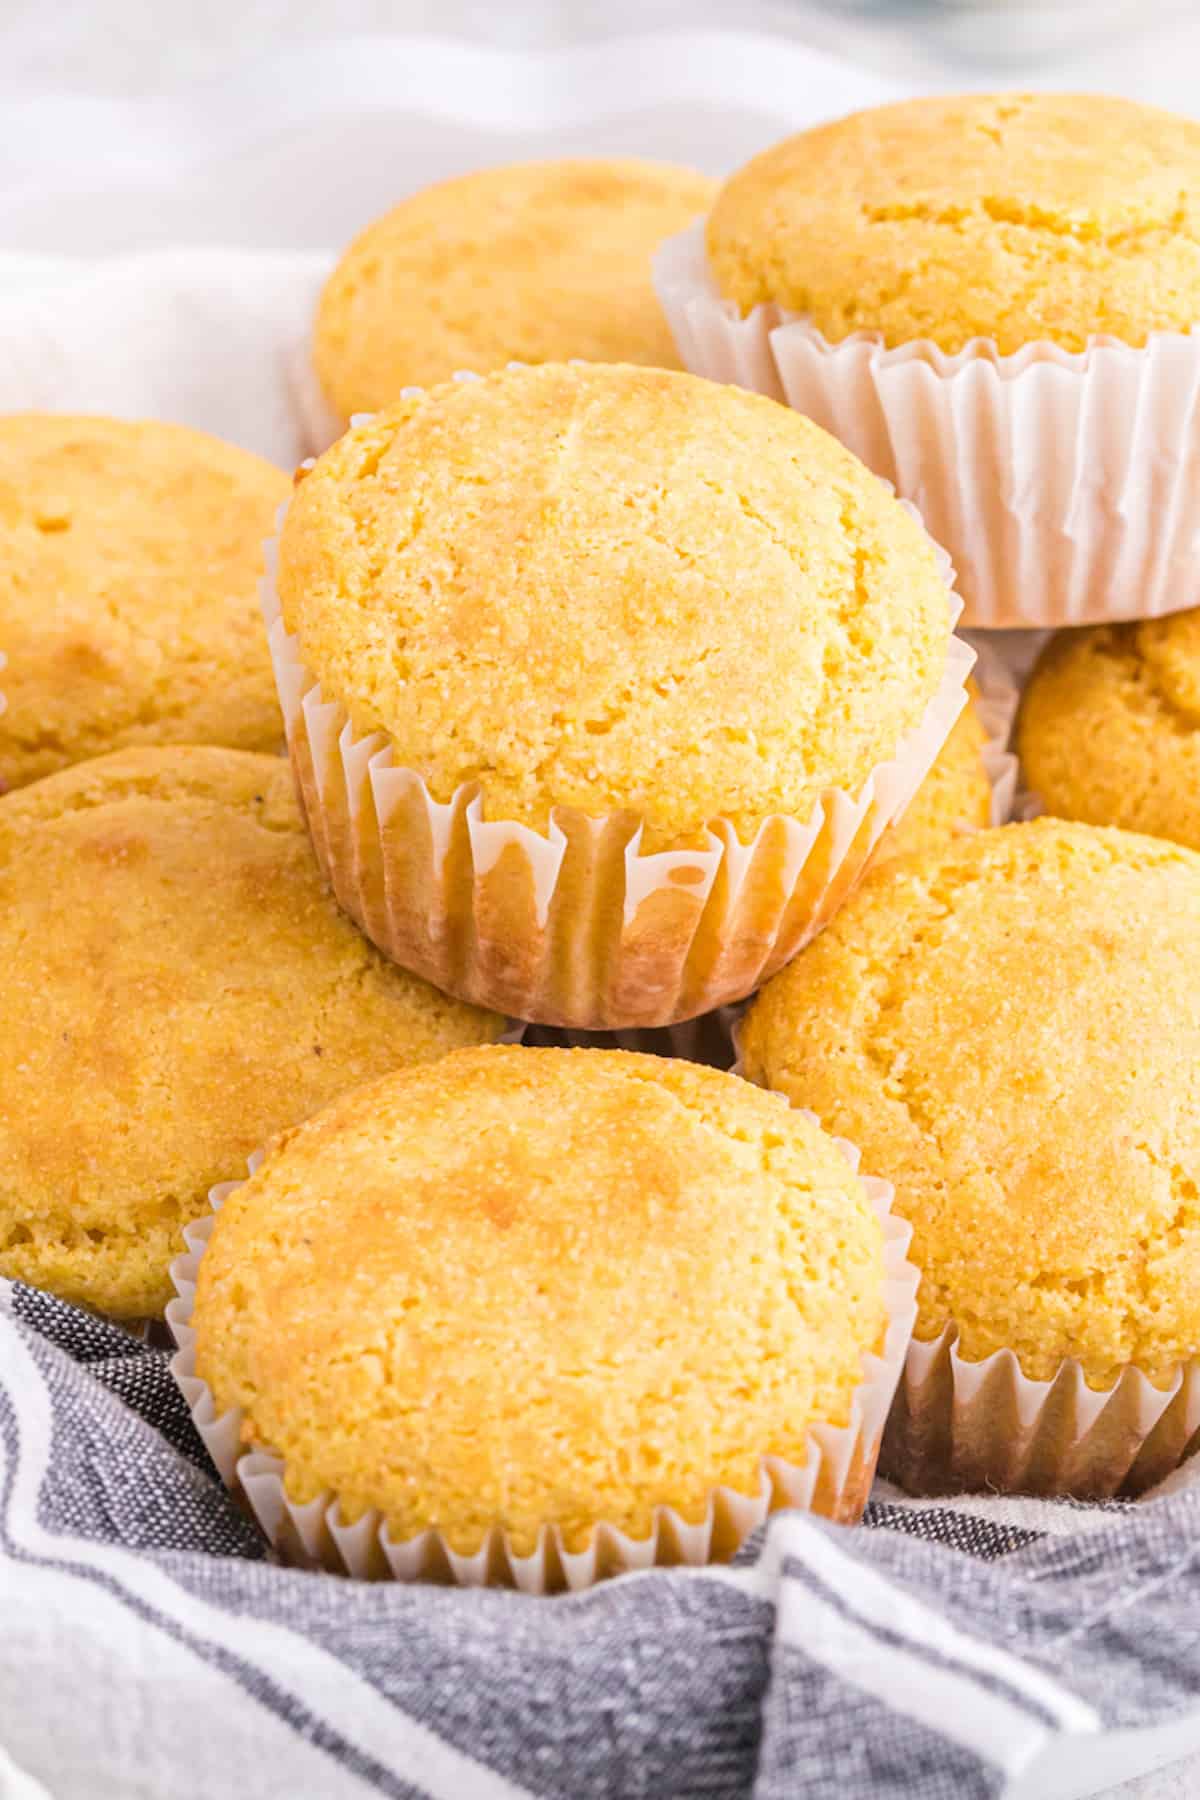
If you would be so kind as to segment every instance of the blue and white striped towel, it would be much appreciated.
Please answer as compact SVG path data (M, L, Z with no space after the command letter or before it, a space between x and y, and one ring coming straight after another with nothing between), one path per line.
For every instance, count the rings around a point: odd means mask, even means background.
M857 1532L785 1513L729 1568L649 1571L551 1601L502 1592L362 1584L275 1567L208 1467L161 1353L34 1291L0 1283L0 1794L7 1800L358 1800L367 1795L497 1800L532 1794L578 1800L756 1795L757 1800L979 1800L996 1795L1058 1740L1162 1720L1195 1705L1200 1694L1200 1482L1177 1478L1170 1496L1134 1506L982 1501L914 1504L882 1493Z

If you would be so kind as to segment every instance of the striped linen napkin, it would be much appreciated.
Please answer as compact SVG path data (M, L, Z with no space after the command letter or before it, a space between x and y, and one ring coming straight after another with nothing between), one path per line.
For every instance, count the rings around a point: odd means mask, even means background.
M1200 1688L1200 1475L1174 1477L1169 1495L1135 1505L980 1499L914 1503L879 1484L862 1530L780 1513L729 1568L647 1571L550 1601L504 1592L360 1583L276 1567L211 1471L161 1352L34 1290L0 1282L0 1794L7 1800L213 1796L505 1800L515 1797L755 1796L757 1800L979 1800L1000 1795L1056 1741L1165 1720L1194 1705Z

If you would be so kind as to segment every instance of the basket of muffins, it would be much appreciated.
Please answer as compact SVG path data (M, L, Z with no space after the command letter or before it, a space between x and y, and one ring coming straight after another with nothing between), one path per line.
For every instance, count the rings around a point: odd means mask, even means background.
M574 1591L631 1569L726 1560L779 1507L856 1525L877 1472L916 1496L982 1490L1099 1499L1148 1493L1200 1445L1200 800L1200 212L1200 126L1130 102L1080 96L976 95L900 103L797 134L720 183L669 164L593 158L485 169L411 195L349 246L324 287L307 350L313 457L293 473L182 425L57 414L0 416L0 640L7 657L0 734L0 1012L10 1048L0 1103L0 1274L175 1343L172 1368L215 1469L282 1560L351 1577Z

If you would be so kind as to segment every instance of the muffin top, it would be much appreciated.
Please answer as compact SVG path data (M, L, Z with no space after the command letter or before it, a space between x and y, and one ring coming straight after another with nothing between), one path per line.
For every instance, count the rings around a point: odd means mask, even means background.
M661 240L683 229L711 206L718 184L692 169L638 159L572 159L489 168L420 190L366 229L347 250L324 289L315 326L314 355L318 376L332 407L344 418L394 402L407 385L432 385L463 369L482 374L516 360L532 363L585 359L677 367L676 349L651 283L651 256Z
M800 133L758 156L726 183L708 220L707 251L717 286L745 312L770 300L803 314L832 342L860 330L880 333L888 346L925 338L951 353L978 337L994 340L1003 355L1044 339L1076 352L1098 333L1141 346L1152 331L1187 332L1200 317L1200 123L1117 97L1051 94L971 94L897 102Z
M121 752L83 763L0 800L0 1035L5 1073L0 1095L0 1271L120 1317L154 1314L171 1295L166 1265L181 1249L181 1225L206 1212L209 1186L239 1175L250 1152L345 1089L399 1065L500 1034L502 1021L451 1001L383 960L337 911L323 890L282 759L214 748L154 748Z
M0 415L0 645L9 657L2 684L9 708L0 718L0 783L17 787L89 756L133 744L207 742L248 750L279 751L283 733L257 597L263 542L290 487L290 478L257 456L204 434L171 424L45 414Z
M992 787L982 756L988 737L974 704L969 703L960 714L944 746L899 823L885 833L874 855L877 862L893 856L938 848L963 831L989 825L991 817ZM967 684L971 702L979 698L979 690L972 679Z
M661 1503L698 1522L716 1484L756 1494L765 1453L802 1464L810 1424L847 1422L865 1354L881 1349L885 1328L882 1231L860 1181L833 1142L805 1118L732 1076L696 1065L618 1051L501 1048L461 1051L427 1068L390 1076L337 1102L281 1141L222 1209L200 1267L194 1310L197 1367L221 1410L243 1408L243 1435L283 1457L288 1491L299 1503L333 1491L347 1519L378 1506L397 1541L432 1527L468 1554L499 1524L519 1555L532 1551L543 1523L561 1526L568 1549L584 1548L598 1520L644 1538Z
M771 401L688 375L621 366L547 365L444 386L399 404L345 435L300 483L282 531L278 587L283 614L326 698L341 702L358 732L386 732L399 765L418 770L441 802L463 783L479 783L485 814L545 829L554 806L596 816L625 811L645 822L647 847L702 842L706 821L725 815L746 838L774 812L808 817L825 788L856 789L918 723L945 670L951 618L932 542L875 477L809 420Z
M823 934L761 992L742 1027L742 1064L750 1077L782 1091L859 1144L866 1166L895 1182L897 1210L914 1223L911 1257L922 1271L917 1336L931 1340L952 1320L968 1360L1010 1347L1029 1378L1050 1378L1064 1358L1078 1358L1091 1386L1106 1387L1131 1361L1159 1382L1200 1345L1200 855L1148 837L1045 819L963 838L945 850L895 862L869 878Z
M1025 691L1018 721L1017 745L1025 784L1040 797L1047 810L1060 816L1150 833L1200 850L1200 609L1147 622L1060 633L1047 646Z

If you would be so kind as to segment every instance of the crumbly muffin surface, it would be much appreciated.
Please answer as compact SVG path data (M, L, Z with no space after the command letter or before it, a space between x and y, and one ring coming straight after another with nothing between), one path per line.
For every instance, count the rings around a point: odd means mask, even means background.
M122 1318L157 1314L171 1295L167 1264L182 1251L182 1226L206 1213L209 1187L242 1174L248 1154L346 1089L404 1063L500 1035L504 1021L454 1002L383 960L335 908L320 881L282 759L210 748L123 751L76 766L0 800L0 1029L5 1073L0 1092L0 1272Z
M846 1423L865 1354L881 1348L885 1327L882 1230L860 1181L831 1139L776 1098L706 1067L616 1051L497 1048L459 1053L346 1096L278 1143L253 1178L227 1200L201 1262L194 1311L197 1367L221 1409L242 1407L244 1437L275 1449L297 1502L336 1492L345 1518L379 1507L397 1541L432 1527L467 1554L498 1524L520 1555L532 1551L542 1524L558 1524L570 1549L584 1548L598 1520L643 1537L662 1503L697 1521L718 1483L756 1494L764 1453L803 1463L811 1423Z
M860 330L879 332L889 346L924 338L953 353L978 336L994 341L1003 355L1044 339L1076 352L1098 333L1141 346L1151 332L1187 332L1200 317L1200 123L1131 100L1091 95L1010 93L928 97L864 111L795 136L761 154L727 181L709 218L706 241L717 286L745 312L769 300L806 315L831 342Z
M205 742L258 752L280 752L284 739L258 598L263 545L291 483L284 473L255 455L197 431L162 423L44 414L0 415L0 645L9 659L0 679L8 708L0 717L0 782L14 788L100 753L140 744Z
M918 724L945 671L950 625L946 588L929 538L876 478L812 422L768 400L680 373L617 367L548 365L440 388L381 413L334 445L300 484L280 537L279 594L284 617L325 696L342 704L357 732L384 731L399 764L419 771L442 802L462 783L479 783L486 818L510 818L544 831L556 805L594 816L625 811L644 821L646 848L701 841L706 822L727 816L746 839L774 812L807 817L829 787L855 791Z
M1045 819L964 838L948 849L893 862L866 881L825 932L759 994L742 1026L742 1062L748 1076L783 1092L861 1146L865 1165L895 1183L897 1209L914 1223L912 1259L922 1271L917 1336L932 1340L952 1321L969 1360L1009 1347L1032 1379L1051 1378L1064 1358L1078 1358L1091 1385L1106 1388L1130 1362L1159 1382L1200 1350L1200 969L1200 855L1150 837Z
M1068 818L1144 832L1200 850L1200 609L1155 620L1060 633L1047 645L1023 696L1016 737L1024 784L1038 795L1047 811Z
M324 289L316 321L313 358L329 403L344 418L393 403L407 385L433 386L461 370L484 374L513 360L532 363L578 359L678 367L674 344L651 283L651 256L661 240L683 229L711 206L718 185L694 170L646 160L597 158L539 162L485 169L422 189L368 227L347 250Z

